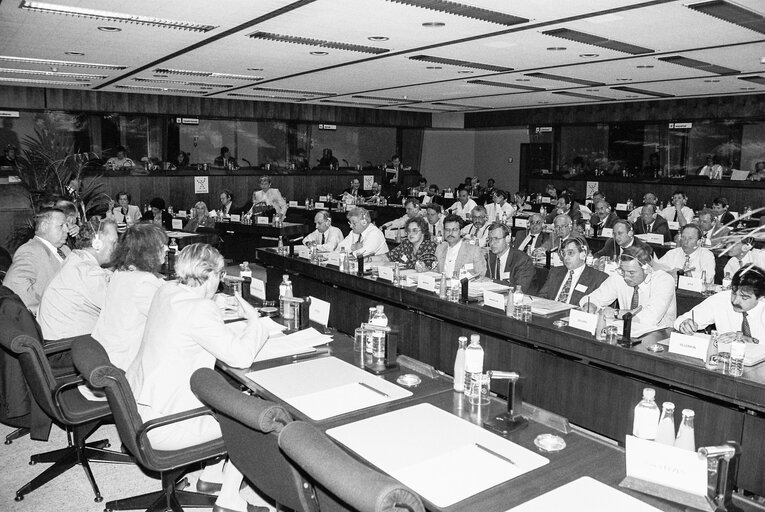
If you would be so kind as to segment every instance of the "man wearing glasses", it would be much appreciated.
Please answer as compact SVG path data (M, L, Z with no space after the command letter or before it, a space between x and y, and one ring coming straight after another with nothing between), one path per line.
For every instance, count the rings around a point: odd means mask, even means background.
M470 213L471 223L464 226L461 232L464 239L469 241L474 240L476 241L478 246L482 248L487 247L487 245L489 234L489 224L487 221L487 212L485 208L479 205L474 208Z
M384 236L381 230L371 223L371 218L368 211L363 208L354 208L348 212L347 216L351 231L347 237L338 245L337 250L344 249L355 256L369 256L385 254L389 251Z
M633 312L635 322L645 325L654 325L660 327L671 327L676 317L676 308L675 285L673 277L663 270L654 270L651 265L653 257L652 249L634 246L626 249L620 258L620 266L615 274L610 275L594 292L580 299L579 304L592 314L603 308L607 308L605 317L620 318L627 312ZM615 310L608 307L614 300L618 300L619 309Z
M551 246L551 253L550 263L551 267L558 267L564 265L561 256L563 250L563 244L571 237L573 230L573 223L571 217L565 214L560 214L555 217L553 221L553 238ZM535 261L546 259L545 248L538 248L533 251L532 255Z
M569 238L564 244L562 254L564 266L552 268L549 273L546 281L540 292L539 297L577 305L582 297L591 293L596 289L608 278L607 274L585 264L589 248L585 238Z
M486 275L486 261L480 248L462 241L460 234L461 228L461 219L458 215L448 214L443 221L443 229L445 241L437 247L436 252L439 272L444 273L449 277L459 276L463 272L481 276Z
M399 229L403 228L407 225L409 220L415 217L424 215L418 198L408 198L405 203L405 215L397 219L388 222L382 225L382 229Z
M608 239L602 249L594 254L594 258L605 258L610 259L614 257L618 257L622 255L626 249L634 246L644 248L642 249L650 248L648 244L639 238L635 238L632 224L623 219L619 219L613 223L613 234L612 238Z
M490 226L489 242L490 250L488 257L488 264L487 277L514 286L520 285L525 292L529 293L535 273L535 269L531 258L527 254L510 247L510 230L505 224L495 223Z
M550 234L543 231L544 225L544 220L539 213L533 213L528 220L528 230L523 230L518 232L513 247L528 254L532 254L536 248L540 248L544 251L550 250L552 244Z

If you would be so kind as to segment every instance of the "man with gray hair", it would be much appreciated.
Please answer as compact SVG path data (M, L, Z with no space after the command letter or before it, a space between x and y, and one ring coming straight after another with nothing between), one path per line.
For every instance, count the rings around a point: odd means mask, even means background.
M303 243L307 246L311 246L315 245L318 251L330 252L334 250L343 239L342 231L338 228L331 225L332 221L331 216L327 210L321 210L316 213L314 220L317 229L304 238Z
M371 222L371 218L368 211L363 208L357 207L349 211L347 216L351 231L347 237L338 245L337 250L345 249L349 253L355 256L368 256L384 254L388 253L388 247L384 235L380 229Z

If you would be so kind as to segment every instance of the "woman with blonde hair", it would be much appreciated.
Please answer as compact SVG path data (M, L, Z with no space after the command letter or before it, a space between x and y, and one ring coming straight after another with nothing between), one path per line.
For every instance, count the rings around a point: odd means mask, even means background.
M186 232L196 232L198 228L215 228L215 219L209 215L209 212L206 205L203 201L200 201L195 204L193 216L183 229Z

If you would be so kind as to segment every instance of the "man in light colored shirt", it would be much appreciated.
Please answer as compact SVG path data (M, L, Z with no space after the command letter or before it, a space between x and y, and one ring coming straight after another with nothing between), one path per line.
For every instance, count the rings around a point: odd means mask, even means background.
M318 251L329 252L333 251L343 239L342 231L339 228L332 226L331 214L325 210L320 210L315 214L314 221L316 226L316 230L306 236L303 241L304 245L309 246L316 246Z
M742 267L748 264L753 264L761 268L765 268L765 250L754 248L754 239L751 237L746 237L736 242L725 253L731 257L724 267L724 275L732 276Z
M100 222L95 235L88 240L82 239L83 248L74 251L67 257L58 273L53 277L42 296L38 315L38 319L44 339L51 340L87 334L91 334L104 304L111 271L102 267L111 261L118 239L116 223L108 219Z
M694 215L694 211L686 205L687 197L685 193L677 189L672 196L672 204L663 209L660 213L668 222L678 222L681 228L686 224L691 223Z
M515 215L516 211L515 207L511 203L507 202L507 192L497 189L492 192L492 200L493 202L486 205L486 209L488 221L490 223L506 221L510 219Z
M550 265L553 267L562 266L563 262L560 256L562 252L563 242L571 236L573 231L573 223L571 218L566 214L560 214L555 217L553 221L553 236L550 248L551 252ZM537 248L533 251L532 255L535 261L542 261L546 259L546 248L537 246Z
M752 265L747 265L736 272L732 279L731 289L717 293L696 306L692 310L677 318L673 326L682 333L690 335L714 323L719 335L718 343L729 343L735 339L737 332L741 332L746 342L758 343L765 338L765 269Z
M382 229L399 229L404 228L410 219L418 216L422 216L424 213L421 209L419 198L408 198L405 203L405 215L399 218L383 224Z
M444 216L442 213L442 208L440 204L430 203L427 206L425 216L428 222L428 229L433 240L439 237L443 238L443 222Z
M716 154L715 156L709 155L707 158L706 164L700 169L698 175L701 176L707 176L711 179L716 180L722 179L724 168L719 162L719 158Z
M651 192L649 192L643 195L643 206L650 204L654 205L655 208L658 209L657 204L657 198L655 194ZM642 206L638 206L632 210L628 216L629 221L634 224L641 215L642 213Z
M470 217L472 222L464 226L461 231L462 238L467 241L472 240L476 240L479 247L487 247L489 234L490 224L487 220L487 211L483 206L477 205L470 213Z
M703 233L702 240L702 246L709 247L718 244L722 238L727 236L732 229L716 224L716 217L714 212L709 209L703 209L698 215L698 219L699 227Z
M620 266L617 273L611 275L592 293L580 299L579 305L587 307L591 313L595 313L598 309L609 306L614 300L618 300L619 309L615 311L609 309L606 314L620 319L626 312L633 312L635 322L645 325L653 325L661 327L671 327L676 317L675 282L671 275L662 270L654 270L651 265L653 257L652 250L639 247L627 248L620 259Z
M436 255L439 265L439 272L451 277L458 276L462 273L468 273L483 276L486 272L486 261L480 248L462 241L460 234L461 228L461 217L451 214L446 216L443 222L445 241L436 248Z
M682 269L684 276L702 278L702 273L706 272L706 282L713 282L715 273L715 258L713 253L708 249L701 247L702 241L701 230L696 224L686 224L682 229L680 235L680 247L672 249L659 259L659 264L669 271L676 273Z
M35 236L16 250L11 264L4 279L3 284L17 294L29 310L36 315L39 307L41 297L49 282L58 271L70 250L66 245L69 227L68 227L65 213L58 209L48 208L40 211L35 218Z
M538 295L540 297L577 305L582 297L593 292L607 279L608 275L585 264L589 248L585 238L575 237L564 242L563 251L563 260L564 266L551 268L545 283Z
M470 198L468 189L463 188L458 189L458 200L447 209L448 212L460 216L465 221L469 220L468 215L477 204Z
M284 216L287 211L287 204L285 200L278 189L271 188L271 178L268 176L261 176L260 181L259 181L261 190L254 192L252 200L253 202L253 207L264 204L274 208L277 215Z
M344 249L355 256L369 256L385 254L389 251L384 235L381 230L371 223L371 218L368 211L363 208L357 207L349 211L347 216L351 230L349 234L343 241L338 244L337 251Z

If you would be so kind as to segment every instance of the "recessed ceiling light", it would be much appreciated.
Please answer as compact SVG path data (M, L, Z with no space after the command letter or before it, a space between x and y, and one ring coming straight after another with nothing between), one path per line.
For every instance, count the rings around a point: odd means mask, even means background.
M247 68L248 71L261 71L264 69L262 68Z
M169 75L161 74L154 74L153 76L157 78L167 78L168 76Z
M437 28L444 27L446 23L440 22L426 22L421 24L423 27L432 28Z
M647 69L654 68L654 66L652 65L637 65L636 68L641 69Z
M565 47L548 47L547 50L550 51L562 51L568 49Z
M633 79L629 78L617 78L616 81L630 81Z
M721 81L718 79L705 79L704 82L707 83L718 83Z
M529 82L530 80L531 79L523 78L517 78L519 79L515 79L515 81L520 82Z
M427 66L426 69L432 70L436 70L441 69L443 68L440 66Z
M640 96L636 95L626 95L626 98L637 98Z
M599 89L586 89L587 92L599 92Z
M313 51L309 53L315 56L324 56L328 55L328 52L322 51Z
M470 74L474 73L474 71L466 70L460 70L456 72L459 74Z
M547 101L540 101L537 103L542 104L549 104L549 102Z
M583 53L585 54L580 54L579 57L584 58L594 58L599 57L599 54L591 53Z
M106 32L118 32L122 31L122 29L117 27L111 26L100 26L99 25L98 30Z
M368 40L373 41L388 41L389 39L389 37L383 36L372 36L368 37Z
M739 89L747 91L754 90L756 89L753 87L742 87Z
M78 56L84 56L85 54L81 52L75 51L68 51L64 52L65 55Z

